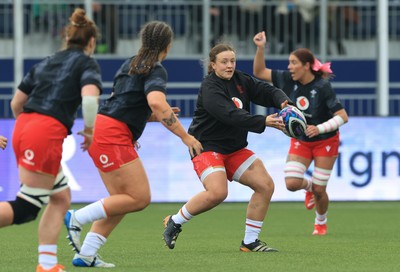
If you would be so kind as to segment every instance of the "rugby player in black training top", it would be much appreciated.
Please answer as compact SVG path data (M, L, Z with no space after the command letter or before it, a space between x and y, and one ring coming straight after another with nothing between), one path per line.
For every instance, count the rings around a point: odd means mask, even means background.
M61 229L64 216L70 205L71 196L66 177L63 173L60 165L62 153L62 145L64 140L71 131L78 108L82 103L82 109L84 120L84 130L79 133L85 136L84 141L81 146L84 151L90 146L94 122L98 106L98 97L101 91L101 78L99 65L91 56L95 50L97 34L97 27L85 14L84 10L76 9L70 18L70 23L66 28L66 48L45 59L32 67L20 84L11 102L11 107L16 120L12 142L18 165L21 186L15 201L4 202L0 203L0 227L16 224L26 223L35 219L43 205L48 203L42 215L39 225L39 254L37 272L47 271L56 272L64 271L64 266L57 264L57 242Z
M276 113L268 116L250 114L250 104L254 103L262 106L283 109L290 101L287 95L281 90L265 82L258 80L243 72L236 70L236 56L235 51L229 44L219 44L212 48L209 54L208 74L204 79L201 85L193 120L189 128L189 133L199 139L203 146L203 152L192 158L194 168L205 189L193 197L174 215L166 217L164 221L165 227L163 237L167 246L173 249L182 225L194 217L215 207L224 201L228 195L228 180L237 182L250 188L254 191L249 202L245 222L245 234L239 250L246 252L267 252L278 251L258 239L270 202L274 189L274 183L261 160L250 150L246 148L248 144L247 137L249 132L263 133L267 126L284 131L284 124Z

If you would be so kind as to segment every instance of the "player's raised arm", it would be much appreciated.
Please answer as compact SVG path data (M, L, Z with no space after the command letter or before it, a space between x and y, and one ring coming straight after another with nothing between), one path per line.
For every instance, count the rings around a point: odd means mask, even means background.
M266 41L266 36L264 31L263 31L256 34L253 39L254 42L257 47L253 62L253 75L259 78L270 82L272 81L271 70L272 69L266 68L265 61L264 57Z

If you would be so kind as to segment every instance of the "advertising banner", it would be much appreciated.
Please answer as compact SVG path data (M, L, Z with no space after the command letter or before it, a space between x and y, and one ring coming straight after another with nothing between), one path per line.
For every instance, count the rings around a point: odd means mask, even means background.
M400 200L400 118L396 117L385 118L377 117L350 117L349 122L340 128L341 138L340 153L333 170L327 189L331 201L369 201ZM195 194L204 190L194 171L187 148L180 139L171 133L159 123L149 123L139 141L141 147L138 152L147 172L151 187L152 195L152 202L185 202ZM75 203L92 202L108 195L97 170L87 152L82 152L79 146L83 139L77 133L83 126L83 120L76 120L72 133L64 142L62 165L65 173L69 178L69 182L72 192L72 201ZM275 190L272 201L302 201L304 197L304 191L291 192L286 189L283 170L289 145L290 138L279 131L271 128L267 128L263 134L250 133L248 139L248 148L254 151L258 157L262 160L275 183ZM5 150L0 150L0 201L13 200L19 188L18 171L12 147L12 132L15 120L0 120L0 134L9 138L9 144ZM252 193L250 189L235 182L230 182L227 201L237 202L248 201ZM186 129L190 125L191 118L180 118ZM311 165L306 176L310 176L313 166Z

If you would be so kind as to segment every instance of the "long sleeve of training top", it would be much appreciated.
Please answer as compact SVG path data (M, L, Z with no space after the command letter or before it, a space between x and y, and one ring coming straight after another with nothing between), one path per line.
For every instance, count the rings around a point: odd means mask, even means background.
M251 102L268 107L280 108L281 103L289 99L282 91L264 82L259 81L249 75L236 70L233 76L230 80L220 78L213 73L209 74L203 81L199 93L193 120L188 132L196 137L203 145L204 151L214 151L225 154L237 151L247 146L247 138L248 132L262 133L265 129L265 122L266 116L250 114L250 106Z

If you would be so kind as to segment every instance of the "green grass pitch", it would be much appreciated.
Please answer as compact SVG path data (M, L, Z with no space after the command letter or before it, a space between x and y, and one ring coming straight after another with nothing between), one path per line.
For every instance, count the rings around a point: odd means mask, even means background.
M163 229L162 220L167 215L176 212L182 204L153 203L144 211L127 215L110 237L100 252L103 260L117 264L111 271L170 272L204 272L253 271L284 272L288 271L327 272L365 272L369 271L373 272L400 271L400 202L331 202L328 217L328 235L321 237L311 236L315 212L306 210L302 203L272 202L260 238L280 251L276 253L243 253L239 251L239 246L244 234L244 227L246 203L224 203L212 210L196 217L184 226L174 250L166 248L161 238ZM0 272L34 271L37 263L37 221L22 225L0 229L0 243L1 247L0 262ZM59 262L66 266L67 271L84 271L86 268L76 268L71 265L73 254L65 237L67 232L63 227L58 246ZM72 205L76 209L83 205ZM86 225L85 232L90 228Z

